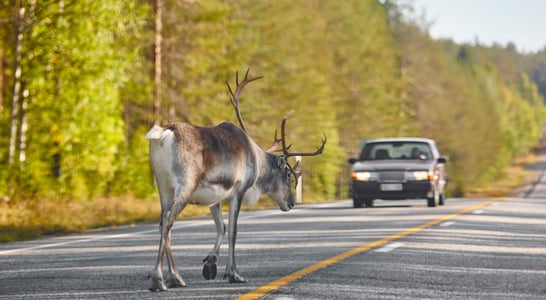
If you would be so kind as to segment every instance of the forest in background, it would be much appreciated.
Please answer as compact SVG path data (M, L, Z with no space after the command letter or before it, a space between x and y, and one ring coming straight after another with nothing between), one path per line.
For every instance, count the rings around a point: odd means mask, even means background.
M241 100L241 111L250 134L257 143L267 149L272 143L275 131L285 113L295 110L287 125L287 138L297 151L315 150L324 132L328 138L324 155L303 160L304 196L306 200L346 198L350 169L346 159L357 155L361 139L388 136L423 136L436 140L442 154L448 156L449 194L461 196L470 189L486 185L504 176L507 168L519 157L527 154L540 139L545 118L546 72L546 49L535 53L522 53L513 45L457 44L449 40L434 40L429 35L426 21L412 16L412 7L392 1L360 0L335 1L165 0L137 1L111 0L0 0L0 198L13 207L25 200L83 202L100 197L133 196L144 201L157 197L148 161L148 143L143 137L154 120L164 123L178 121L210 127L226 120L237 124L224 82L233 82L235 72L250 69L251 76L265 76L246 87Z

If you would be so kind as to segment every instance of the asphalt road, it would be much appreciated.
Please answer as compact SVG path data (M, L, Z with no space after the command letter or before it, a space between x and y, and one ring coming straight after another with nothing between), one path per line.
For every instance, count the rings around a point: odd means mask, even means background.
M546 183L543 179L531 187L526 198L489 199L448 199L445 207L427 208L425 201L377 202L374 208L353 209L349 200L317 205L301 205L286 214L276 210L241 212L236 256L239 270L250 282L242 284L231 284L222 279L227 255L227 240L222 247L217 279L208 282L201 277L202 261L212 247L215 237L213 221L208 218L182 220L176 223L173 233L174 256L188 287L157 293L148 292L148 275L156 259L159 236L158 225L145 225L114 230L100 231L14 243L0 244L0 299L236 299L359 299L546 299Z

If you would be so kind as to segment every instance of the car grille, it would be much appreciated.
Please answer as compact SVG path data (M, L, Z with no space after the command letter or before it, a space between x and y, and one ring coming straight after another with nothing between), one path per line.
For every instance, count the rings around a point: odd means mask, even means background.
M384 172L379 172L379 180L382 182L387 182L391 181L400 182L405 180L405 173L400 171L382 171Z

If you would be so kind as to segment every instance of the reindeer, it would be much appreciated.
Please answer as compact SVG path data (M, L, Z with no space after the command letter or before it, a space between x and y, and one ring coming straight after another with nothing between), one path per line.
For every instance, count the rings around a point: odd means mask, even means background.
M259 147L248 134L239 110L239 96L245 85L262 77L248 78L248 69L241 83L236 72L236 88L234 92L226 80L226 83L241 129L229 122L224 122L214 127L200 127L185 123L172 123L162 127L155 125L145 136L150 142L150 160L160 196L161 206L160 239L157 261L149 276L151 283L150 291L163 291L168 288L181 287L187 285L176 269L171 248L171 230L176 218L188 203L208 206L216 227L217 237L212 250L204 260L202 275L206 280L215 279L217 271L216 265L220 248L226 229L222 216L221 204L225 200L229 203L228 228L229 255L224 277L229 279L229 283L243 283L247 281L237 270L235 260L235 248L237 232L237 221L242 203L253 205L263 193L276 201L281 211L289 211L294 205L294 199L291 188L291 175L296 176L296 184L301 172L297 164L293 167L287 162L290 156L314 156L322 153L326 142L326 135L322 140L322 144L315 152L293 153L288 151L291 145L287 146L285 128L289 114L285 115L281 123L281 138L278 140L276 130L273 146L266 151ZM168 272L164 282L162 269L164 256L167 258ZM272 153L283 151L280 155Z

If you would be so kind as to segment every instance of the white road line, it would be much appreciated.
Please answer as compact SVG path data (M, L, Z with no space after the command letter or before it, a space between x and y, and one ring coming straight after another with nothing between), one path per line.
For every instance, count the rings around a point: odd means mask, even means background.
M451 221L445 221L447 222L440 223L439 226L442 227L447 227L452 225L456 223L457 222Z
M474 214L482 214L485 212L483 210L479 209L472 212Z
M376 249L375 252L377 252L384 253L389 252L404 245L404 244L399 242L395 242L393 243L387 244L386 246Z

